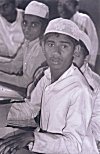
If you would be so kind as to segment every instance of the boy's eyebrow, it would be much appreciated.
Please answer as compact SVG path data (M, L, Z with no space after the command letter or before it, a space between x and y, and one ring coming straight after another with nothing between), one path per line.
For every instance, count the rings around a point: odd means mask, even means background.
M59 41L62 43L70 43L70 41Z
M24 20L23 18L23 22L26 22L25 18Z
M70 41L60 41L60 43L70 44ZM50 42L54 43L54 41L52 40L46 40L46 42Z
M32 24L39 24L41 22L39 21L32 21Z
M47 38L46 42L55 42L52 40L48 40Z

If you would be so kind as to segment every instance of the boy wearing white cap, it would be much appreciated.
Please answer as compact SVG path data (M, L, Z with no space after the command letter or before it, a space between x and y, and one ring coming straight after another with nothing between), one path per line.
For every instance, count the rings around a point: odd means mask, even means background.
M92 55L89 61L89 62L94 69L95 64L98 51L98 38L95 26L92 20L91 19L87 14L81 13L78 11L79 7L79 0L58 0L58 12L60 16L61 17L66 19L70 19L71 20L77 24L81 30L87 33L92 43L92 47L91 52Z
M4 72L0 72L0 76L1 76L0 80L1 82L5 82L16 86L21 87L27 88L30 82L31 83L33 79L33 75L35 71L41 64L45 59L40 43L40 40L46 26L48 20L49 10L47 6L45 4L34 1L31 1L27 7L26 7L24 15L23 20L22 26L24 35L25 36L25 40L22 46L19 50L18 53L14 59L9 63L4 64L0 65L0 70L2 67L2 71ZM14 71L15 74L15 71L17 75L12 75ZM6 74L9 73L11 74ZM7 73L4 73L5 72Z
M78 49L80 50L76 50L74 54L74 56L73 63L81 70L87 81L93 90L94 91L95 99L95 104L92 117L91 124L93 132L97 141L98 139L100 142L100 79L99 75L98 75L90 69L89 65L88 64L88 59L90 55L91 57L91 42L89 38L85 33L81 31L80 34L80 46L82 47Z
M73 55L78 46L79 36L79 29L76 24L71 21L66 19L59 18L51 21L50 22L46 29L43 40L42 45L46 58L49 68L45 72L45 74L38 83L36 87L32 92L30 102L27 102L21 109L23 115L24 113L24 109L27 108L27 113L32 117L36 117L41 108L40 129L36 130L34 133L32 132L25 133L18 136L11 137L6 140L0 144L0 149L1 149L7 152L8 150L16 151L16 146L18 150L19 149L25 146L31 141L31 144L29 144L29 147L33 152L49 154L78 154L82 152L84 154L98 154L94 137L91 131L91 128L89 124L91 118L93 105L92 98L92 92L87 83L85 79L78 69L72 63L73 59ZM92 139L92 144L89 139L89 144L85 144L85 151L83 148L83 142L85 138ZM16 116L22 116L20 111ZM14 140L14 146L12 145Z

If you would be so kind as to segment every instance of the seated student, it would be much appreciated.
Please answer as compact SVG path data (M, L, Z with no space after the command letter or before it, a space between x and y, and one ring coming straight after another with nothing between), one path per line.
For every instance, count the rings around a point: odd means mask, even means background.
M34 152L40 153L63 154L72 153L79 154L79 153L86 154L98 154L94 137L91 128L90 124L94 103L92 100L92 95L93 93L90 88L88 84L80 71L72 63L73 59L73 55L75 51L78 47L79 35L79 29L76 24L69 20L60 18L58 18L51 21L47 27L45 32L42 44L43 49L49 68L45 72L45 74L38 83L36 87L32 92L30 101L20 106L21 112L17 112L17 117L27 113L30 117L36 117L41 108L40 129L38 129L34 132L27 132L7 138L2 142L0 144L0 152L5 152L5 154L9 151L11 152L16 152L16 150L20 149L28 144L30 149ZM88 139L88 144L86 143Z
M23 87L25 88L27 87L29 83L31 83L33 79L33 75L35 71L41 64L45 59L40 43L40 40L46 26L48 20L47 20L49 16L48 17L49 10L47 6L45 4L34 1L32 1L26 8L25 10L24 17L22 25L23 28L23 32L25 36L25 40L16 57L11 62L10 64L6 63L0 66L0 68L3 67L2 72L3 70L8 73L0 72L0 80L1 82L5 82L19 87ZM12 73L14 72L15 69L17 73L16 74L18 75L12 75L8 74L9 72ZM22 74L20 74L21 71L19 70L22 70Z
M78 11L79 9L79 1L81 0L58 0L58 10L59 16L63 18L72 20L74 22L78 25L81 30L87 33L92 43L92 49L91 53L92 55L89 61L89 65L90 63L93 68L94 68L96 60L96 59L98 52L98 38L95 26L93 22L90 17L86 14L82 13Z
M91 123L92 129L95 136L96 140L100 141L100 76L96 74L96 73L91 70L88 64L88 59L90 55L91 57L91 42L88 36L83 32L81 32L80 35L80 41L81 49L77 50L76 51L74 55L73 63L79 68L80 68L87 81L93 90L95 95L95 103Z
M19 9L16 9L16 1L14 0L0 0L0 62L7 62L11 61L10 57L15 57L19 48L23 42L24 41L24 37L21 24L23 19L23 11Z

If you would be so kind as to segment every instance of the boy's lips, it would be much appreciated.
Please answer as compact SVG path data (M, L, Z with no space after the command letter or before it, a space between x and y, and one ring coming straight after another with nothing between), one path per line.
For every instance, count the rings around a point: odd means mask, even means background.
M61 59L59 58L50 58L51 63L55 64L56 65L60 64L61 63Z

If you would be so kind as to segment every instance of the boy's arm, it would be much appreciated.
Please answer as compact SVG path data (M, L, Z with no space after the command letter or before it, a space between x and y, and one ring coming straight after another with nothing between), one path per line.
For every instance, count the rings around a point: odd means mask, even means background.
M36 117L40 110L41 103L41 99L43 91L43 79L41 79L34 90L32 91L30 100L27 100L26 98L25 103L14 103L12 106L8 115L8 120L27 120L34 119Z
M86 135L89 124L91 118L92 110L92 96L85 90L79 90L81 91L77 91L77 95L76 96L72 98L72 105L70 105L68 113L67 113L65 126L62 130L62 133L60 134L49 132L43 131L45 132L36 132L34 133L35 139L32 151L34 152L43 153L48 153L49 150L49 153L65 153L67 154L80 153L81 151L83 141ZM83 97L83 93L84 95L86 97Z

